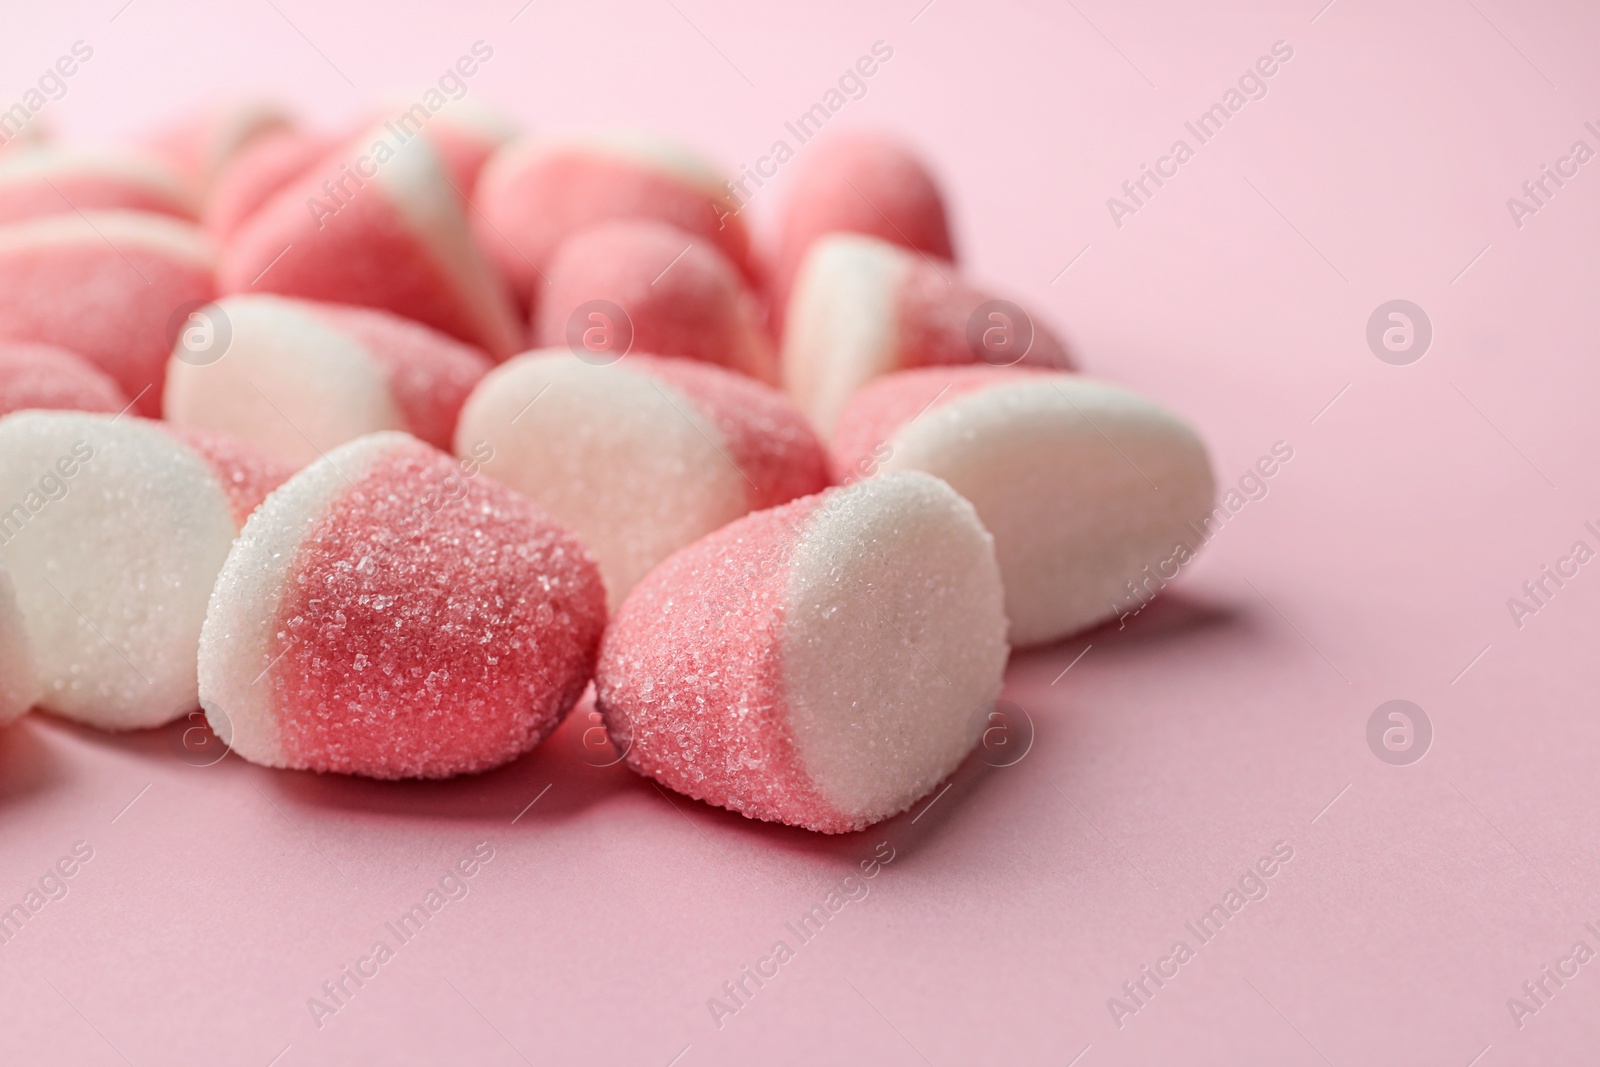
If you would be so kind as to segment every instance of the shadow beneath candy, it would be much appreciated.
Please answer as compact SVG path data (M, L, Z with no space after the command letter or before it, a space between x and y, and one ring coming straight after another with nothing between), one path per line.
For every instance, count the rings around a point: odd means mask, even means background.
M680 794L642 776L629 773L620 787L677 812L668 818L687 821L709 841L725 862L748 862L771 873L775 868L793 870L780 861L785 858L800 860L805 866L822 868L841 876L864 863L891 861L903 869L926 848L952 833L963 818L973 817L973 799L1003 783L1002 775L1018 773L1011 768L992 765L993 756L980 745L952 774L903 813L858 831L831 834L760 820Z
M66 778L61 762L53 751L41 727L37 713L30 713L0 730L0 819L4 818L6 810L25 798L48 790L64 783Z
M1093 646L1092 654L1097 660L1109 655L1140 654L1162 650L1177 642L1219 636L1244 636L1257 630L1257 615L1232 603L1219 603L1185 592L1165 592L1143 609L1106 622L1097 627L1070 635L1053 643L1013 651L1007 671L1042 669L1057 663L1059 672L1088 646Z

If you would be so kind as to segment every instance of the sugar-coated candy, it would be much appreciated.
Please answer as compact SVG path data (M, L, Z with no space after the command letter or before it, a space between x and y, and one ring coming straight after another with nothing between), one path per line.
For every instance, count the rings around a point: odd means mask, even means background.
M72 352L53 346L0 339L0 415L29 408L63 409L116 413L128 406L128 400L110 377Z
M163 404L164 417L177 424L227 431L296 469L346 441L380 430L400 429L444 450L451 447L457 415L470 390L493 364L481 351L412 321L382 311L267 295L239 294L225 297L195 314L207 330L197 345L181 332L168 366Z
M470 97L450 101L439 111L422 115L417 112L427 110L415 96L408 100L394 103L382 118L398 126L411 120L407 128L421 129L433 144L443 162L450 181L463 196L471 197L483 167L496 151L516 137L516 125L498 111Z
M197 209L190 194L174 176L152 161L136 156L42 148L6 157L0 164L0 224L48 215L88 211L124 210L149 212L193 220Z
M905 810L955 769L979 735L971 728L998 694L1008 652L1001 586L991 538L968 503L937 478L918 472L901 472L748 515L668 558L631 593L608 628L597 673L597 704L614 743L630 767L680 792L752 817L833 833L859 829Z
M392 778L440 777L486 769L511 760L546 737L577 700L590 679L606 617L603 588L596 565L576 538L531 501L491 481L478 470L401 433L387 432L352 440L293 476L250 518L218 576L199 645L200 696L212 729L242 757L266 765Z
M426 138L415 134L404 140L382 126L353 140L282 188L240 226L223 246L217 277L223 292L266 292L385 310L420 322L504 358L519 349L523 331L514 318L509 298L470 237L461 197L449 182L437 153Z
M0 337L56 345L84 357L112 377L140 414L157 415L175 316L215 297L214 251L200 227L168 217L140 212L87 212L37 218L0 227Z
M199 109L174 121L147 138L145 147L153 155L165 162L196 195L205 196L217 177L234 157L258 138L291 127L292 119L274 104L256 101L229 101Z
M822 138L796 164L796 172L781 214L774 292L785 295L804 255L817 238L833 232L852 232L872 236L949 262L956 259L944 199L927 166L908 146L884 134L867 131L850 131Z
M22 715L39 700L42 692L32 645L13 585L3 561L0 556L0 725L8 724Z
M826 451L800 414L779 391L741 375L690 360L629 356L615 364L593 365L564 350L547 350L518 357L487 375L464 405L455 438L458 456L490 455L485 469L499 481L535 500L578 534L598 558L613 607L654 566L672 552L744 514L816 492L828 484Z
M139 417L31 410L0 417L0 557L9 569L37 663L43 694L39 705L63 716L111 730L158 726L194 708L196 699L195 656L213 580L249 511L289 472L244 446L216 435L185 431Z
M240 150L217 177L205 202L203 217L207 229L218 241L224 241L280 190L324 160L339 147L340 141L327 135L294 129L281 129L264 134Z
M912 469L937 474L971 502L995 541L1014 646L1039 645L1137 608L1172 580L1209 537L1203 525L1213 504L1213 479L1205 445L1185 422L1140 394L1079 375L986 367L938 368L882 376L859 393L845 410L832 441L839 476L857 480L882 472Z
M746 275L752 272L748 234L715 170L692 154L671 144L632 138L565 143L520 142L499 151L484 168L474 197L480 212L473 217L481 243L498 265L524 306L536 306L535 291L545 282L542 273L562 242L573 234L598 223L621 218L648 218L664 222L714 243Z
M1071 369L1066 349L1047 329L1016 308L963 281L953 268L876 238L851 234L834 234L814 241L792 289L785 319L781 359L785 387L822 433L830 434L842 408L857 390L880 374L927 365L962 364L1011 365L1023 360L1026 366Z
M539 346L583 345L590 329L601 330L600 344L627 344L635 351L696 359L736 370L774 385L778 383L776 354L765 329L760 305L733 264L706 238L651 219L623 219L584 229L564 242L545 271L548 281L535 310L534 343ZM622 321L608 321L620 309Z

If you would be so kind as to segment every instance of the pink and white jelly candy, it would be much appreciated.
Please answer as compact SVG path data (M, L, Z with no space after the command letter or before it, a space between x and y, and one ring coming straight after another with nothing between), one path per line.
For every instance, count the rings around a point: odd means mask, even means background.
M0 161L0 224L49 215L112 210L141 211L193 220L196 215L196 203L177 178L153 162L133 155L95 154L44 147Z
M11 574L44 691L39 705L62 716L110 730L158 726L186 713L196 702L195 656L213 580L248 513L288 473L245 446L216 435L180 430L138 417L30 410L0 417L0 555Z
M485 467L496 479L531 498L574 529L598 558L613 607L656 564L673 552L746 513L816 492L828 484L826 451L797 410L778 391L743 376L690 360L630 356L612 365L592 365L561 349L519 356L486 375L463 408L456 436L457 455L492 454Z
M137 212L85 212L37 218L0 227L0 338L59 346L79 354L108 374L143 414L158 415L167 359L171 349L170 330L186 311L215 297L214 252L200 227L163 216Z
M1190 425L1138 393L1078 375L985 367L939 368L888 374L860 391L844 412L832 441L839 476L848 480L908 469L936 474L969 500L994 538L1014 646L1041 644L1138 608L1178 574L1209 537L1203 527L1213 503L1213 480L1206 448Z
M520 348L522 333L500 279L495 277L470 236L461 196L448 180L438 154L426 138L415 134L404 140L382 126L361 135L284 186L230 235L222 251L217 277L223 292L265 292L380 309L410 318L504 358Z
M266 101L226 101L201 108L175 120L146 139L145 149L165 163L199 196L205 196L218 176L237 155L262 136L292 128L292 119L277 106Z
M782 212L773 289L776 294L786 294L799 264L814 241L827 234L840 231L869 235L948 262L956 259L944 199L927 165L907 146L889 136L871 132L845 132L822 139L796 163L796 173Z
M954 268L874 237L837 233L814 241L789 294L781 355L784 384L796 402L823 434L830 434L841 410L854 392L879 375L920 366L975 363L1070 369L1068 351L1045 327L1017 307L965 282Z
M478 209L473 220L481 244L511 283L513 291L524 306L536 306L543 272L561 244L575 233L600 223L625 218L647 218L666 223L711 242L748 276L754 277L748 234L715 169L677 145L635 138L562 143L522 142L502 148L483 169L473 198Z
M607 631L597 676L597 702L613 740L631 768L685 794L757 818L833 833L856 830L905 810L955 769L974 744L973 715L997 696L1008 652L1001 584L991 539L966 501L938 479L918 472L902 472L803 499L738 520L667 559L630 594Z
M476 382L493 366L484 353L422 325L382 311L265 295L237 294L196 311L198 331L180 333L168 366L163 405L164 417L177 424L227 431L296 469L346 441L380 430L401 429L439 448L450 448L458 411Z
M284 187L330 156L339 146L339 140L323 134L287 128L267 133L255 139L237 153L219 174L206 199L203 216L206 229L218 240L224 242L260 208Z
M546 271L548 284L541 294L534 321L534 342L540 347L582 346L591 328L602 327L613 344L656 355L692 358L734 370L774 385L778 382L776 354L765 328L759 303L731 262L705 238L653 220L627 219L603 224L581 231L563 243Z
M246 525L215 584L200 643L200 694L211 728L243 758L266 765L390 778L441 777L487 769L514 758L543 740L577 700L591 677L606 613L599 570L577 539L536 505L464 464L401 433L388 432L351 441L295 475L267 500Z
M129 401L109 376L73 353L59 347L0 339L0 415L31 408L77 410L116 413L127 407Z

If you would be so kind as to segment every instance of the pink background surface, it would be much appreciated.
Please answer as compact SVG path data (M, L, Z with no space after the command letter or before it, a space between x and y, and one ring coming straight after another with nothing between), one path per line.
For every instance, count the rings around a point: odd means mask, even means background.
M1600 119L1599 8L1486 0L1189 5L905 3L772 6L688 0L601 7L551 0L377 6L108 0L14 12L0 43L6 101L79 38L96 52L43 118L68 137L119 139L222 92L269 88L329 126L355 117L376 96L428 82L480 38L496 49L470 89L543 133L630 126L689 138L731 167L753 160L880 38L895 54L835 122L891 126L922 146L944 177L970 271L1030 305L1076 345L1090 370L1149 392L1199 424L1226 486L1281 439L1295 455L1209 547L1175 594L1138 617L1013 661L1006 692L1036 723L1034 748L1014 767L969 763L928 812L839 839L750 823L575 758L570 727L510 768L453 783L396 785L272 772L232 759L197 769L172 754L173 730L113 738L34 715L0 735L0 907L14 903L78 840L95 850L69 889L0 949L0 1059L10 1063L267 1065L454 1062L1024 1064L1569 1064L1594 1060L1600 961L1590 962L1519 1028L1506 1003L1600 924L1595 632L1600 616L1600 564L1590 564L1519 630L1505 602L1600 521L1593 358L1600 163L1591 163L1519 230L1505 202ZM1280 39L1295 56L1139 213L1115 227L1104 203ZM487 840L495 858L319 1030L306 1004L471 848ZM883 840L896 858L737 1014L715 1025L706 1002L760 956ZM1363 340L1368 314L1394 297L1426 308L1436 337L1420 363L1382 364ZM1366 747L1367 717L1392 697L1424 707L1436 736L1420 763L1390 767ZM1209 945L1184 930L1280 840L1294 856ZM1119 1028L1106 1003L1182 938L1197 956ZM769 220L783 175L750 208Z

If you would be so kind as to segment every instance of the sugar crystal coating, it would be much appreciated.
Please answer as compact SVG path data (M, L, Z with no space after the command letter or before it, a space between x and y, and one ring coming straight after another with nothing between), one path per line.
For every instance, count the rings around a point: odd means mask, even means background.
M37 661L45 709L108 730L162 725L195 707L195 654L211 587L234 538L243 494L271 475L247 475L243 447L211 442L209 458L158 423L129 415L117 417L79 412L28 410L0 417L0 555L10 570ZM225 486L218 469L237 472Z
M224 351L191 353L180 338L169 365L162 409L168 419L184 425L225 429L298 469L345 441L379 430L402 429L437 447L450 446L460 405L491 364L486 354L423 325L383 311L261 294L239 294L223 298L198 314L226 324L228 339Z
M741 372L773 385L777 383L776 357L754 294L746 289L735 265L703 236L651 219L624 219L594 225L565 240L546 270L548 282L541 292L534 325L535 343L549 348L567 344L570 322L591 302L604 301L621 309L629 319L632 351L696 359Z
M797 411L778 391L740 375L691 360L629 356L616 364L594 367L562 349L519 356L486 376L463 408L456 439L458 456L485 456L488 473L534 500L574 529L599 559L613 606L666 555L749 511L819 490L828 482L825 450Z
M811 242L826 234L840 231L860 233L900 244L944 261L956 259L943 197L927 166L905 144L880 133L858 131L829 136L801 161L782 214L775 291L784 294Z
M175 311L210 300L215 294L212 248L200 228L168 217L132 212L94 212L38 218L0 227L0 337L49 344L73 351L109 374L129 398L137 397L136 412L157 415L171 337L167 334Z
M997 695L1007 652L1000 583L991 541L967 503L936 478L909 471L748 515L670 557L633 591L608 628L597 676L597 703L630 767L687 794L754 817L833 833L858 829L904 810L956 767L972 745L971 718Z
M753 277L748 234L714 169L673 145L633 139L563 144L519 143L502 148L484 168L475 194L474 224L480 241L524 305L533 306L535 293L545 280L540 275L565 240L585 228L614 219L639 218L659 220L716 245L731 262Z
M520 348L522 330L514 318L508 296L471 239L460 194L450 185L437 154L424 137L397 143L385 127L361 135L281 188L227 238L218 268L218 283L225 293L262 292L382 309L417 321L504 358ZM359 188L353 188L349 173L368 172ZM334 196L328 190L343 180L350 193Z
M215 727L229 732L235 751L256 762L385 778L447 776L495 767L537 744L575 703L590 678L606 614L598 570L577 539L530 502L402 433L360 437L295 476L251 518L215 587L201 650L202 698ZM260 685L252 688L247 673L256 663Z
M1070 369L1073 363L1067 349L1044 324L965 281L950 263L943 266L895 244L860 234L834 233L814 241L800 267L786 311L781 359L785 387L823 435L830 435L851 395L879 375L922 366L1019 364L1035 369ZM1022 348L1014 353L997 343L1002 337Z
M971 501L994 540L1005 587L1013 644L1030 645L1051 641L1139 606L1175 578L1207 538L1202 528L1212 504L1213 482L1205 446L1189 426L1151 401L1128 390L1077 375L978 366L921 369L885 375L858 393L844 413L834 438L835 461L842 472L921 470L937 475Z
M110 377L72 352L50 345L0 341L0 414L31 408L77 410L116 413L128 405L128 400Z

